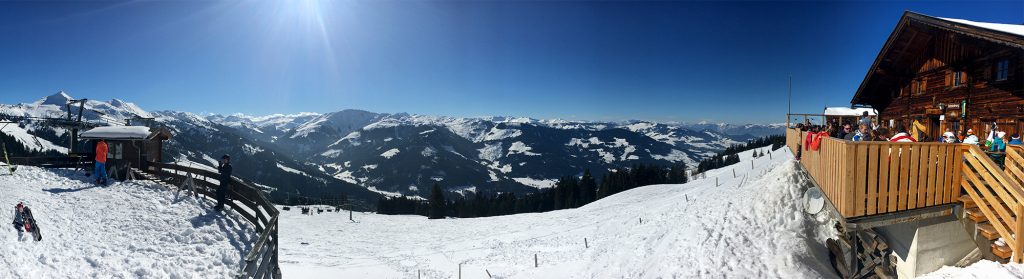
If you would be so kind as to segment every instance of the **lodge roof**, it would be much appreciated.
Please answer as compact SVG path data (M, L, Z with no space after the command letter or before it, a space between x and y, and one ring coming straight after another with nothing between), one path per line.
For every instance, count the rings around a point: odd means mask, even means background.
M98 139L121 140L141 140L156 139L165 140L170 138L170 133L166 128L162 127L151 129L149 127L141 126L105 126L103 127L98 127L81 133L80 136L83 139Z
M893 48L899 43L906 45L913 43L914 37L901 36L911 23L919 24L924 26L971 37L1015 48L1024 49L1024 25L978 22L960 19L934 17L906 10L895 28L892 32L868 71L864 79L851 100L851 104L868 104L867 91L871 90L874 84L879 82L875 76L886 72L886 69L893 69L892 64L901 63L902 59L888 60L884 66L883 61L894 52L901 59L904 53L913 52L904 47L899 50Z

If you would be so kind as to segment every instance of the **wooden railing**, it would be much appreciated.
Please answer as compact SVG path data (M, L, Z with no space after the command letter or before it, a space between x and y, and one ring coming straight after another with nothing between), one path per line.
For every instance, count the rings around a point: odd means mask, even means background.
M1003 240L1012 251L1012 258L1014 262L1021 263L1024 250L1024 241L1019 238L1024 230L1024 212L1024 191L1021 187L1022 177L1020 170L1024 159L1020 156L1019 149L1014 147L1007 148L1006 173L977 146L970 146L961 153L964 160L962 172L964 176L962 186Z
M82 168L91 169L90 165L94 163L93 158L86 156L76 155L78 156L60 156L38 157L10 157L8 158L11 164L16 165L34 166L48 168ZM1 156L0 159L4 159Z
M245 266L240 270L239 278L281 278L278 262L278 220L279 212L263 193L260 189L236 177L232 177L230 190L227 196L230 201L226 204L256 227L259 237L251 249L244 258ZM216 199L215 189L219 186L219 174L211 171L164 163L149 162L145 171L167 180L173 185L185 185L190 178L194 183L196 192L205 196Z
M1006 150L1005 165L1005 172L1009 175L1012 180L1020 185L1024 186L1024 154L1024 147L1016 145L1008 145Z
M808 133L787 128L787 144L795 154L801 153L800 163L844 218L851 218L914 209L957 202L960 191L960 161L957 157L964 145L936 143L858 142L853 142L832 138L823 138L818 150L805 149L803 142Z

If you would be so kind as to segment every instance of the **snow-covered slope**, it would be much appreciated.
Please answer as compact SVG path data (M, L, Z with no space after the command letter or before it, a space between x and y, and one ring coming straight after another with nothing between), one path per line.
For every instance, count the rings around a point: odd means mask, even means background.
M281 211L281 262L285 276L307 278L393 278L398 277L415 278L418 271L426 278L455 278L460 267L465 278L487 278L488 272L496 278L690 278L713 277L736 278L821 278L834 276L822 243L832 230L825 222L803 213L801 199L807 184L797 173L797 164L783 147L769 157L753 158L755 167L742 163L721 169L705 178L685 184L645 186L617 194L576 209L485 218L432 220L417 216L388 216L365 213L355 213L355 222L347 221L347 214L329 213L309 216L293 211ZM732 178L732 168L737 170L738 178ZM540 266L534 268L534 254Z
M255 240L256 234L251 226L234 213L214 213L210 200L198 200L187 194L170 191L150 182L118 182L106 187L97 187L87 182L90 178L67 170L50 170L21 166L13 176L6 173L0 177L0 205L4 206L0 212L5 228L0 236L0 278L220 278L229 277L240 268L244 254ZM24 201L32 210L41 230L43 241L18 241L16 233L10 225L15 203Z

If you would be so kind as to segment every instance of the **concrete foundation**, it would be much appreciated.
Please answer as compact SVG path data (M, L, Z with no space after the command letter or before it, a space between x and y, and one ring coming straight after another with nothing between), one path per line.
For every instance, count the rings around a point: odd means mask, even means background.
M899 278L913 278L935 271L944 266L953 266L977 247L973 240L969 237L958 220L952 216L905 223L876 228L876 231L883 235L898 259L896 267Z

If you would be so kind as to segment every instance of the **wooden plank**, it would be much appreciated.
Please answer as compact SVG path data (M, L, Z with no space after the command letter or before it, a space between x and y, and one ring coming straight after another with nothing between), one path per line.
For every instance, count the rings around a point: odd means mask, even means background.
M891 211L897 211L897 202L899 193L900 167L900 159L898 155L900 151L900 147L890 145L889 155L889 177L888 181L889 189L889 201L888 209Z
M1021 233L1024 232L1024 212L1024 204L1018 204L1014 211L1018 214L1015 221L1015 228L1014 232L1015 240L1015 244L1013 247L1013 258L1014 262L1019 263L1024 263L1024 258L1021 256L1024 255L1024 241L1021 241Z
M962 155L958 151L958 146L952 145L947 148L947 154L945 162L945 173L948 174L944 182L944 190L943 203L952 203L956 201L954 200L962 194L959 191L955 192L953 191L954 187L954 183L958 183L959 178L955 169L960 167L957 163Z
M878 197L879 195L878 210L879 213L885 213L890 212L888 206L890 202L890 193L888 188L890 175L889 176L890 165L890 159L889 155L890 145L881 145L879 152L878 183Z
M856 144L856 151L852 157L857 157L856 166L856 172L854 176L854 188L855 194L854 198L855 206L855 216L862 216L866 214L866 195L867 189L866 184L867 168L867 147L863 144Z
M909 175L910 167L910 160L909 160L911 149L909 146L901 146L899 155L900 157L900 164L899 193L897 203L898 211L906 210L909 204L908 198L909 194L908 186L911 175Z
M844 217L855 217L854 197L856 197L854 183L855 167L857 163L856 149L854 144L846 143L845 152L844 156L845 160L844 173L842 183L842 202L844 205L843 213Z
M925 198L927 193L927 185L930 178L928 175L929 157L930 153L930 147L920 147L919 150L918 157L919 163L918 167L919 169L917 174L918 176L917 195L917 201L916 205L918 208L927 206L925 202Z
M947 162L949 146L944 146L937 149L938 153L935 157L937 161L935 176L937 180L935 182L935 192L931 204L935 205L940 204L944 204L944 202L948 193L948 187L946 187L947 178L949 175L946 162Z
M953 177L956 182L952 184L953 188L950 192L957 194L961 193L961 187L963 179L962 171L964 170L965 163L963 158L964 158L965 145L960 144L955 147L954 152L957 156L953 156L954 162L954 166L953 170L954 172Z
M866 213L869 215L873 215L877 213L878 195L879 197L878 184L877 186L878 180L879 150L878 145L873 144L868 147L867 158L867 198Z
M926 180L926 191L925 199L923 203L927 206L935 205L935 195L940 192L936 190L936 185L940 180L936 172L937 165L939 156L938 158L937 154L940 146L933 146L929 148L928 156L925 159L928 165Z
M919 173L920 156L919 151L921 147L911 147L908 159L909 163L910 161L909 176L907 203L906 209L912 209L917 208L917 194L920 174Z

